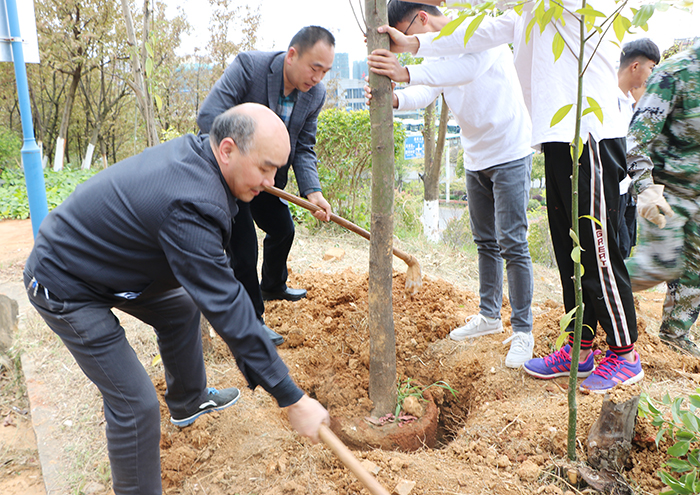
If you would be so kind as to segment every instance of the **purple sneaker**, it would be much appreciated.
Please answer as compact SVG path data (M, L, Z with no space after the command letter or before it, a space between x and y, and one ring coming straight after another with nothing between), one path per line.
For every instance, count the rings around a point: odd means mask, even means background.
M640 358L636 351L634 352L635 362L633 363L621 358L612 351L608 350L605 357L596 368L592 375L582 382L579 388L583 391L598 393L604 393L619 384L626 385L632 384L641 381L644 376Z
M533 376L543 379L550 379L563 376L568 376L571 368L571 346L568 343L559 350L543 358L535 358L528 361L524 364L524 368L527 373ZM578 369L578 376L583 377L587 377L592 373L595 366L594 357L602 351L596 350L589 355L585 362L580 362Z

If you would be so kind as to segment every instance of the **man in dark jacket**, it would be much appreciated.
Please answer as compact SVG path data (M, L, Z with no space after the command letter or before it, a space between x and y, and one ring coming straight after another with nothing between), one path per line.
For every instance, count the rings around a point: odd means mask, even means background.
M229 108L243 102L255 102L267 106L281 118L289 132L290 151L286 164L276 173L275 186L282 189L287 185L289 166L293 167L300 194L323 209L313 215L326 222L330 219L331 207L322 194L316 166L317 159L314 149L318 115L325 101L325 86L320 82L333 65L335 39L330 32L318 26L308 26L299 31L293 38L287 52L240 52L214 86L202 105L197 120L202 133L207 133L215 117ZM306 290L287 288L287 260L294 238L294 224L288 207L284 201L264 191L249 204L240 204L233 229L237 242L232 247L232 265L237 278L246 289L261 320L264 312L264 300L281 299L296 301L306 296ZM263 252L262 278L259 283L257 269L258 247L254 221L266 233ZM268 331L277 346L283 342L282 337Z
M58 334L89 379L96 384L103 396L108 446L115 495L160 495L160 413L156 391L112 311L115 307L154 327L168 385L165 398L174 425L187 426L202 414L231 406L240 398L237 388L220 390L208 388L201 343L200 310L228 345L250 387L263 386L288 412L291 425L301 434L316 440L319 425L329 421L326 410L297 387L259 323L249 298L233 274L225 248L238 241L231 233L232 219L237 211L237 202L251 201L265 186L273 183L275 173L286 161L290 147L285 126L270 109L256 104L245 104L226 111L213 122L210 136L184 136L150 149L101 172L76 189L66 201L50 213L42 223L23 275L29 299L51 329Z

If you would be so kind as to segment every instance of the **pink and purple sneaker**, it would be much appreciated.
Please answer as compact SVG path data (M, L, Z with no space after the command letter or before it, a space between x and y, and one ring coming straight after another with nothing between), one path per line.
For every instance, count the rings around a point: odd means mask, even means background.
M571 346L567 344L559 350L542 358L535 358L528 361L524 364L524 368L527 373L533 376L543 379L550 379L569 375L571 367ZM583 377L587 377L592 374L595 367L594 356L601 353L598 349L590 354L584 362L580 362L578 368L578 376Z
M604 393L618 385L629 385L643 380L644 374L638 352L634 352L635 362L630 362L620 357L612 351L608 350L605 357L598 365L590 376L583 381L579 387L581 391L585 391L597 393Z

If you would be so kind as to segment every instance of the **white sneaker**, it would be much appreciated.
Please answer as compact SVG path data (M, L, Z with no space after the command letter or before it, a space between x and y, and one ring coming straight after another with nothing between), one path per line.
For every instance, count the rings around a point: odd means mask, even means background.
M502 343L506 344L512 341L510 349L507 354L505 361L505 365L510 368L518 368L533 357L534 342L534 338L531 332L514 332L512 335Z
M501 320L488 317L481 314L478 314L467 317L465 321L465 325L450 332L450 339L457 341L461 341L467 338L472 338L497 333L503 332L503 329Z

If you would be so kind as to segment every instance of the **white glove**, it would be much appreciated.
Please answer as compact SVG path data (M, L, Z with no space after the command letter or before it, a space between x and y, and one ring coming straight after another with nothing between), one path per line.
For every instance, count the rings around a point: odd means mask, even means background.
M645 219L652 222L662 229L666 226L666 217L673 217L673 211L663 196L664 186L656 184L648 187L641 192L638 196L637 208L640 216Z

